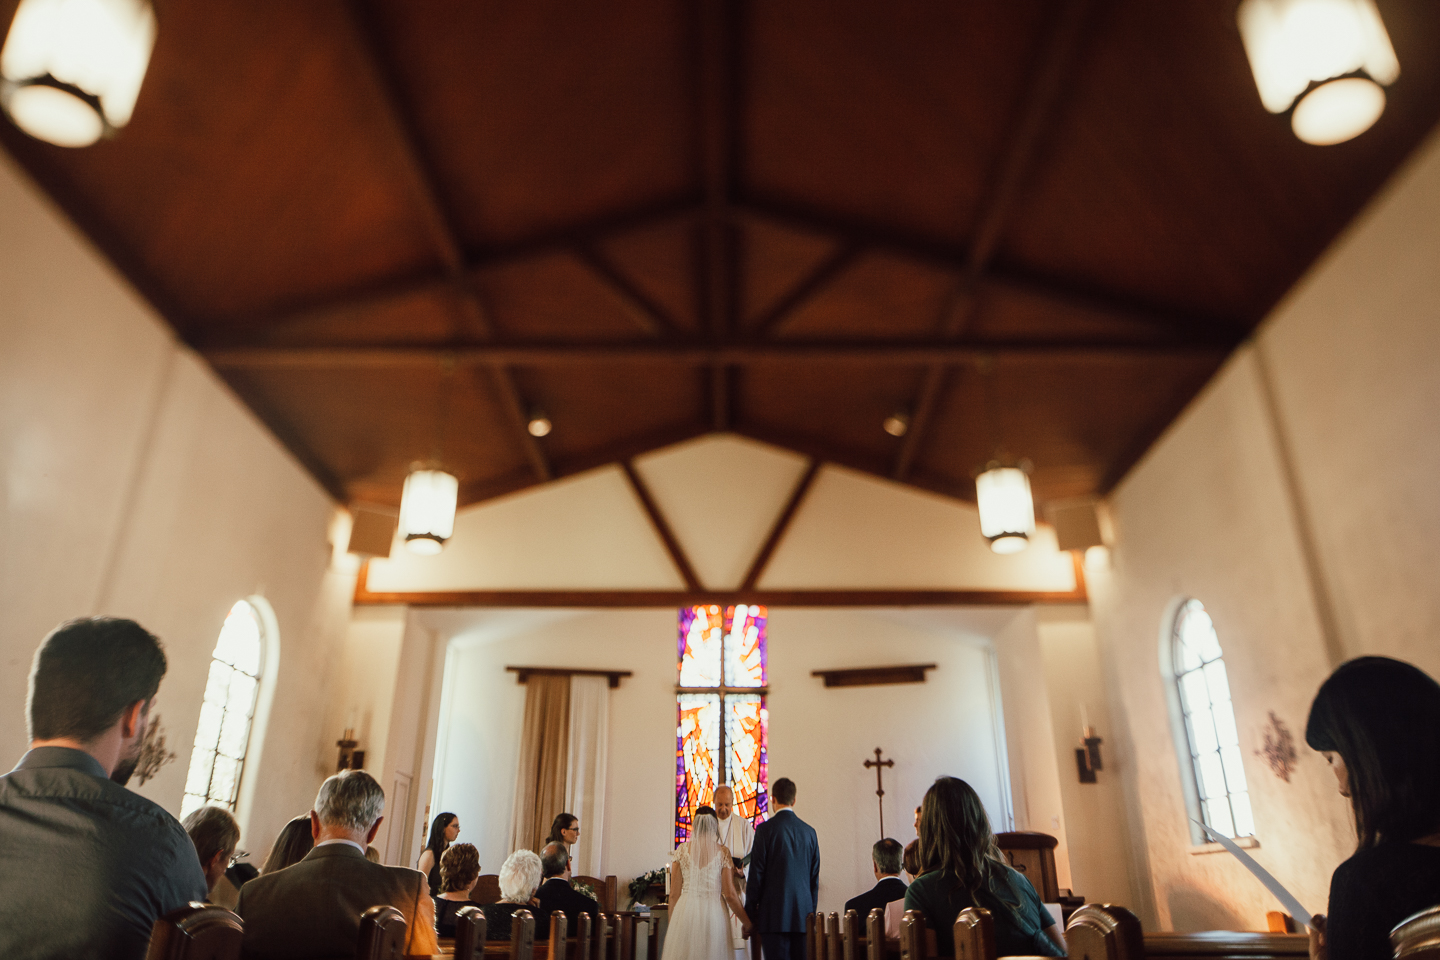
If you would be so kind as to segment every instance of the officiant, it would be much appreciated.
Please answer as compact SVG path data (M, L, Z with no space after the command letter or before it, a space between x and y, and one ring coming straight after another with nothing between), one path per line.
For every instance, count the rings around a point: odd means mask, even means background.
M751 822L734 813L734 790L728 785L720 785L713 793L713 804L718 822L720 843L729 849L732 859L736 889L743 892L745 888L745 878L754 837L754 828ZM731 923L735 950L746 949L746 942L741 936L739 921L732 916Z

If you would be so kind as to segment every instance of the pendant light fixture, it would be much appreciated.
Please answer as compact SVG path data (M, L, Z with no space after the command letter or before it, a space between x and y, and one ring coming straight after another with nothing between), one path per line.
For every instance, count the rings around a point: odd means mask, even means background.
M1000 554L1012 554L1024 550L1035 531L1035 515L1028 474L1031 465L1027 459L1014 464L999 454L976 475L976 494L982 535L989 541L993 551ZM998 408L994 394L993 359L986 357L979 361L990 442L993 449L999 450Z
M33 137L64 147L86 147L129 123L147 69L156 34L156 20L149 0L21 0L0 53L0 107L18 127Z
M1382 114L1386 101L1384 88L1394 82L1401 69L1374 0L1242 0L1237 12L1239 31L1264 107L1275 115L1290 112L1292 129L1300 140L1317 146L1347 141L1368 129Z
M444 363L438 398L434 447L431 462L414 462L403 486L399 526L408 550L419 555L432 556L441 552L446 542L453 534L458 498L458 478L440 468L444 434L451 396L454 366L453 358Z
M987 538L993 551L1000 554L1011 554L1024 550L1035 531L1035 520L1032 494L1026 470L1019 466L1005 466L997 461L992 463L976 477L976 489L982 534Z

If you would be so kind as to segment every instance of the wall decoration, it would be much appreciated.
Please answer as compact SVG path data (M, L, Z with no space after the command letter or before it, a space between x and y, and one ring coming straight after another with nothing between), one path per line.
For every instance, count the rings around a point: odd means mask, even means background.
M1263 759L1274 773L1288 783L1298 759L1293 737L1287 725L1273 711L1269 711L1269 723L1265 729L1262 749L1255 751L1255 755Z

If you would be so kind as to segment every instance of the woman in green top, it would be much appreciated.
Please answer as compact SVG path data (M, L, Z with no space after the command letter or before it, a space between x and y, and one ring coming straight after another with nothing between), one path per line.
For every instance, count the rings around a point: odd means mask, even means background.
M974 906L988 909L993 917L997 956L1066 956L1064 937L1027 879L1006 864L996 844L981 799L965 781L951 777L939 777L925 795L920 816L919 847L922 874L907 888L904 909L922 911L928 927L935 931L939 956L954 956L953 923L963 909Z

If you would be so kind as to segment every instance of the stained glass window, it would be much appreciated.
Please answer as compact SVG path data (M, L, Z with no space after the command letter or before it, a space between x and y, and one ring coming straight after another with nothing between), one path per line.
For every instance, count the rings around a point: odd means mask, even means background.
M262 661L262 625L258 612L251 603L242 599L234 605L226 618L213 653L182 802L181 817L206 804L220 805L234 811L257 698Z
M1235 838L1254 835L1254 825L1226 669L1213 621L1199 600L1189 599L1178 610L1173 628L1173 661L1184 721L1185 739L1189 747L1192 772L1204 823L1216 832Z
M768 810L767 705L767 610L761 605L700 605L681 609L679 617L678 659L675 843L687 840L696 807L712 804L715 790L720 784L729 783L735 792L735 813L753 821Z

